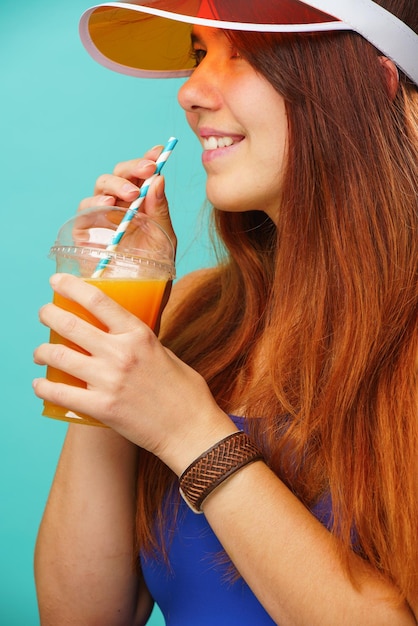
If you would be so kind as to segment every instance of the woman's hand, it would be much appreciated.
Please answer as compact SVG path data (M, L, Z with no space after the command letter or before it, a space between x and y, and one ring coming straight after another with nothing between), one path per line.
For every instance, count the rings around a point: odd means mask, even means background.
M45 305L40 312L41 321L62 336L85 350L88 355L61 345L43 344L35 350L34 359L37 364L50 365L85 381L87 385L85 389L41 379L34 382L35 394L53 403L88 414L109 426L131 441L156 455L179 474L199 455L220 439L237 430L232 421L216 404L203 378L162 345L151 330L137 318L125 310L95 287L76 277L66 274L57 274L50 279L53 289L65 297L77 302L91 313L109 330L104 332L73 314L51 304Z
M145 180L155 172L156 166L156 160L162 151L163 146L156 146L144 154L143 158L122 162L116 165L112 174L104 174L99 177L96 182L93 196L83 199L79 206L79 211L94 206L114 206L127 207L138 197L140 188ZM176 239L169 212L168 203L165 194L165 184L164 177L159 175L152 183L140 210L162 226L176 247Z

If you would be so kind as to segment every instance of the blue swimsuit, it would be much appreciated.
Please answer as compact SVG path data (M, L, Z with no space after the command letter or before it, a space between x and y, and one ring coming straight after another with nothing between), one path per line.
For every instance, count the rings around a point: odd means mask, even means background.
M149 591L163 613L167 626L271 626L275 624L242 578L232 582L229 567L220 561L223 548L203 515L195 515L182 500L173 536L166 537L168 548L168 564L162 556L158 559L153 555L146 558L140 553L142 571ZM311 511L325 526L329 527L331 516L330 501L323 500ZM244 419L232 417L238 428L243 429ZM272 558L267 553L265 558Z

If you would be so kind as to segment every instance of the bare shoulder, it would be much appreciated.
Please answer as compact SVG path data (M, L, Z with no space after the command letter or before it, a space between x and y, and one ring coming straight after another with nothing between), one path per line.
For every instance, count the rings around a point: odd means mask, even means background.
M217 271L213 268L202 269L196 270L184 276L173 285L169 299L163 313L161 322L163 328L164 325L174 312L178 305L184 302L192 291L200 284L204 282Z

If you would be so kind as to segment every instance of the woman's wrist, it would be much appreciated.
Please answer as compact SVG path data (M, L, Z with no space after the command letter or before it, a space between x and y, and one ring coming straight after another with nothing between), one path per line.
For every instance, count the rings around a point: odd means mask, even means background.
M182 498L195 513L203 513L202 506L208 496L233 475L244 467L258 460L263 460L263 456L261 451L246 433L238 431L222 439L202 454L189 465L179 478L179 488Z
M218 413L212 414L205 421L202 417L200 420L190 424L186 435L178 438L179 444L171 443L165 451L161 454L157 453L163 462L167 464L178 477L201 455L224 438L237 432L237 428L228 415L219 409Z

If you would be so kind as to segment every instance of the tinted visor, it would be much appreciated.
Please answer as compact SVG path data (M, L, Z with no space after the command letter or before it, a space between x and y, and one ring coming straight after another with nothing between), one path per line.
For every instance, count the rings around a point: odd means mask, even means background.
M84 14L80 23L80 30L82 41L92 56L103 65L120 72L134 75L154 77L181 76L189 74L195 64L190 54L190 35L193 24L228 29L268 31L286 30L278 25L289 25L293 31L308 30L328 30L338 26L338 20L297 0L148 0L148 2L135 2L125 6L111 3L92 8Z

